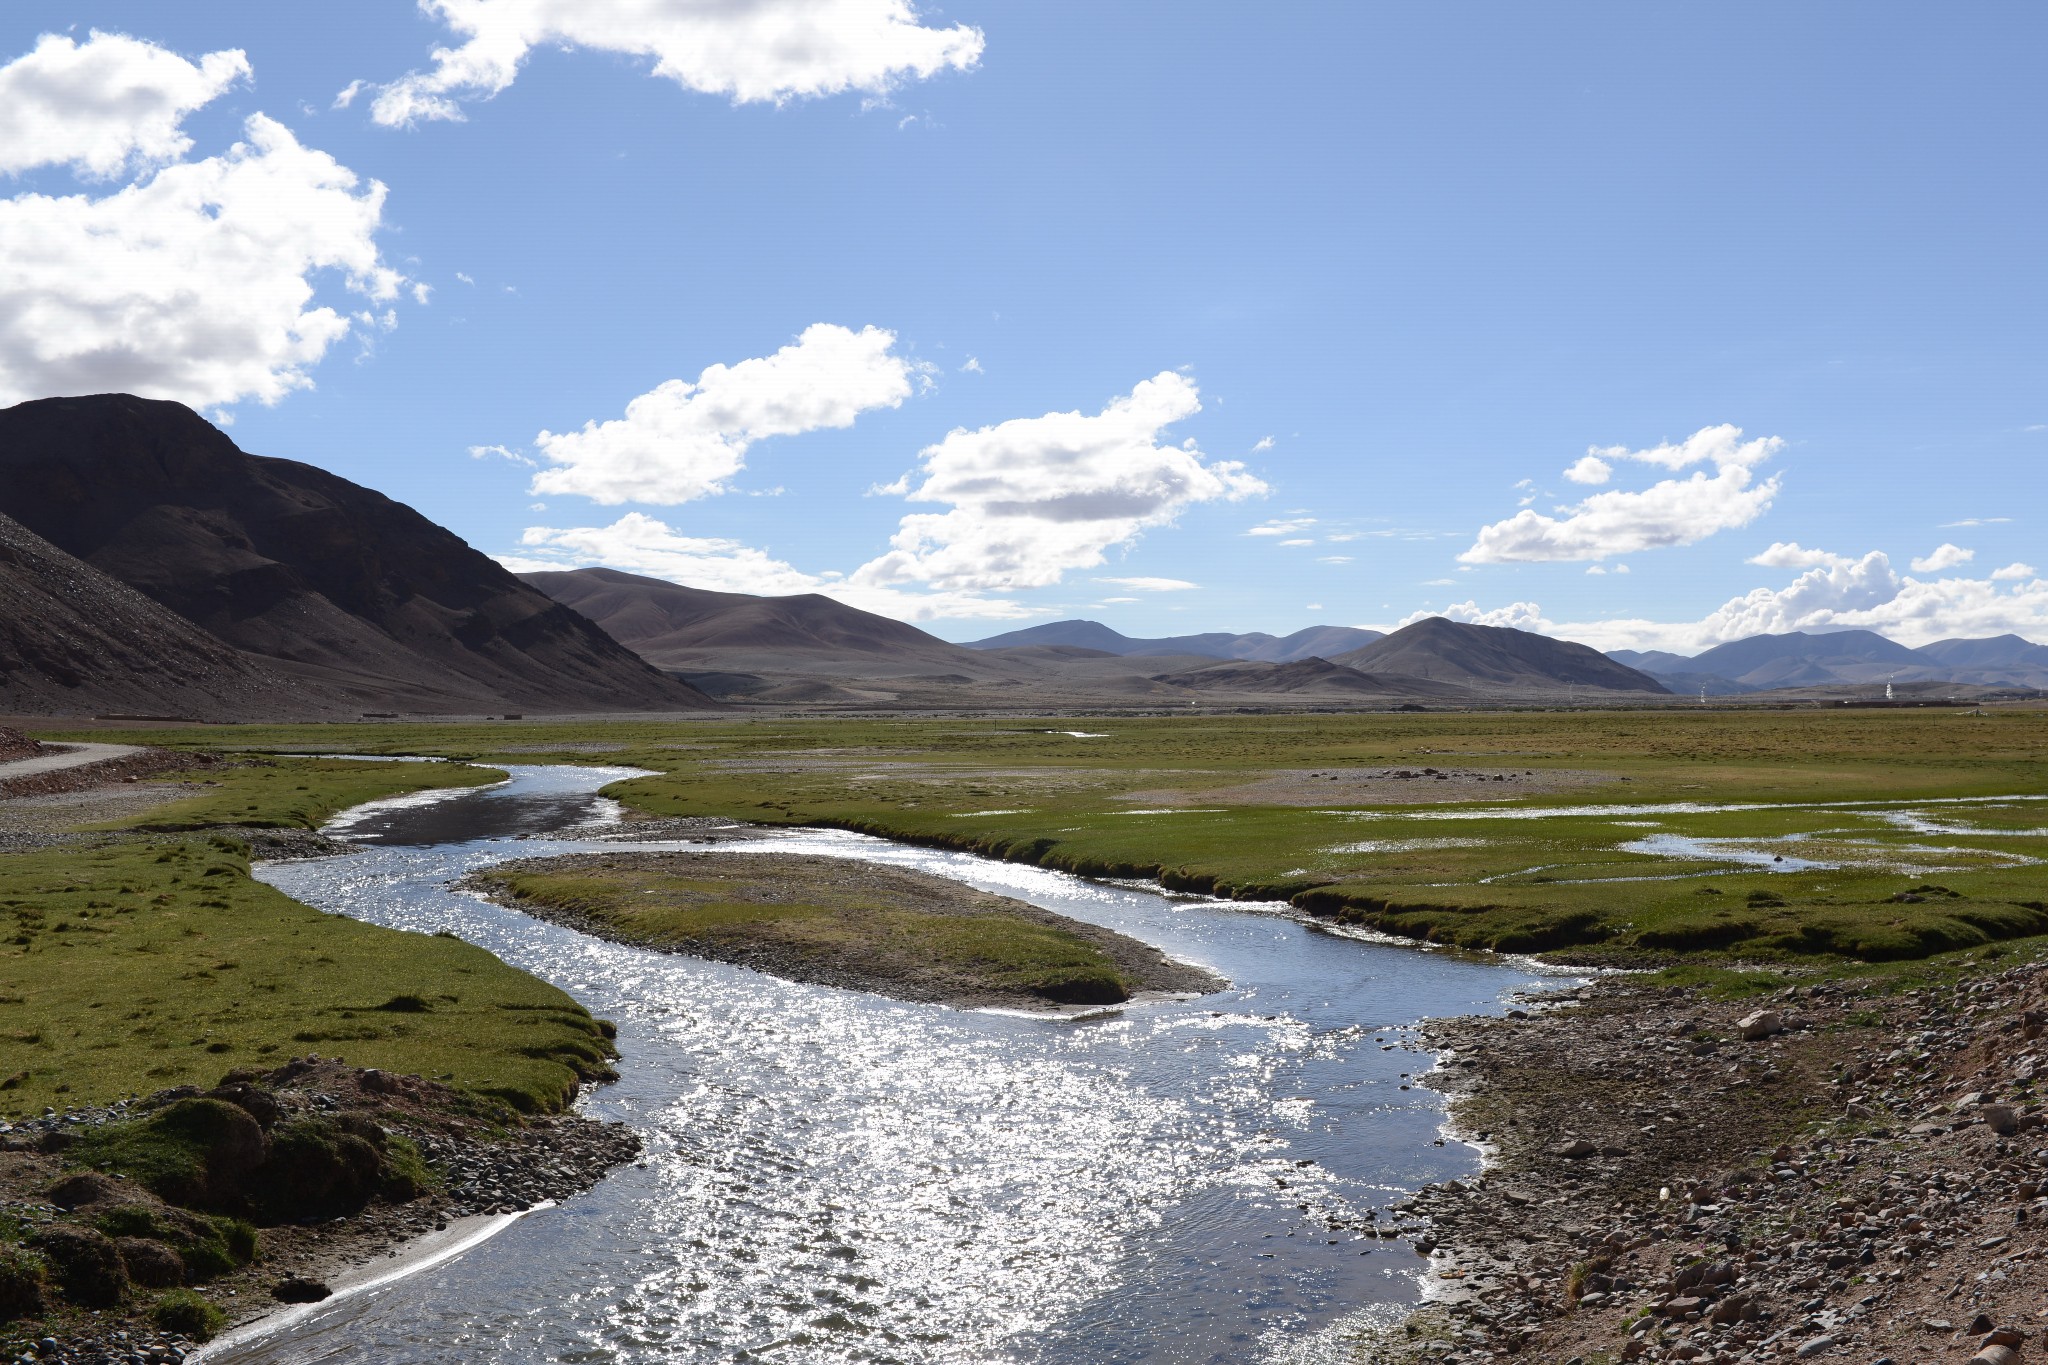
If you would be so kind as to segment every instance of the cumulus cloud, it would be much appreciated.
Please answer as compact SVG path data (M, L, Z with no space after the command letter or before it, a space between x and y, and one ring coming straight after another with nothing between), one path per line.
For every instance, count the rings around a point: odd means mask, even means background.
M33 50L0 68L0 172L13 174L44 165L70 165L83 175L102 180L179 160L193 147L181 126L185 117L251 76L249 61L240 49L207 53L195 63L154 44L125 35L93 31L82 45L65 35L45 34Z
M522 534L522 553L497 556L513 572L530 572L602 565L706 589L770 596L821 593L853 606L905 620L966 619L1021 619L1045 613L1005 599L966 592L917 592L848 581L836 573L809 573L764 551L727 538L684 536L661 520L638 512L626 514L607 527L530 527Z
M1197 589L1201 585L1187 580L1161 577L1100 577L1095 581L1113 584L1137 591L1158 592L1182 591Z
M1774 436L1743 442L1740 428L1724 425L1703 429L1682 442L1633 451L1623 447L1593 448L1587 458L1610 468L1615 461L1633 461L1676 471L1698 464L1712 465L1712 473L1697 470L1688 478L1662 480L1641 491L1616 490L1595 494L1576 504L1555 508L1555 516L1524 509L1509 519L1481 528L1473 546L1458 556L1462 562L1594 561L1651 548L1690 544L1721 531L1747 525L1769 508L1781 486L1776 476L1753 483L1755 467L1781 449L1784 442Z
M1926 573L1942 572L1969 562L1976 556L1974 550L1959 547L1951 543L1944 543L1925 556L1912 559L1909 564L1915 572Z
M1567 480L1584 485L1598 485L1607 483L1612 476L1614 466L1594 454L1588 453L1564 471L1564 476Z
M217 157L171 163L103 195L25 193L0 202L0 403L47 395L121 390L208 406L250 398L269 403L310 384L309 369L351 332L366 337L397 323L389 304L410 281L382 261L376 240L386 193L259 112L245 120L245 138ZM86 170L181 153L189 144L176 129L176 116L247 72L239 53L214 53L197 67L133 41L97 35L67 53L42 43L24 62L55 50L68 74L84 53L88 70L112 53L132 83L84 106L85 131L53 138L49 152L13 154L75 161ZM17 80L0 112L0 128L25 101L39 119L61 106L62 82L31 82L28 95ZM315 297L330 278L361 300L338 308ZM121 109L134 121L126 135L108 129ZM161 79L149 87L136 72L153 72Z
M962 24L940 29L923 25L911 0L608 0L421 0L421 8L444 23L462 40L458 46L435 49L433 70L411 73L377 89L371 105L373 119L386 126L407 126L422 120L461 120L463 101L492 97L512 85L530 50L548 44L652 58L652 73L699 92L729 96L734 102L782 102L855 90L881 95L906 80L975 67L985 46L982 31Z
M586 424L580 432L540 432L535 442L553 466L534 475L530 491L537 494L577 494L607 505L634 501L672 505L724 492L754 441L852 425L860 412L899 405L910 395L914 364L894 352L895 333L869 326L859 331L819 322L771 356L705 368L694 382L673 379L630 401L622 418Z
M1070 571L1100 566L1111 548L1132 542L1147 529L1170 523L1190 505L1219 499L1236 500L1268 491L1266 485L1233 461L1207 462L1192 441L1177 446L1160 444L1165 429L1201 410L1197 386L1187 376L1169 370L1139 384L1096 414L1052 413L973 430L957 429L920 453L921 469L886 489L916 502L949 503L949 511L903 516L889 551L850 574L850 581L879 587L920 581L946 591L984 591L1048 586Z
M2031 579L2041 576L2034 566L2021 562L2015 562L1992 572L1990 576L1992 581L2015 581Z
M1846 565L1853 562L1847 558L1830 552L1802 547L1796 542L1776 542L1765 550L1749 558L1746 563L1771 568L1808 568L1827 565Z

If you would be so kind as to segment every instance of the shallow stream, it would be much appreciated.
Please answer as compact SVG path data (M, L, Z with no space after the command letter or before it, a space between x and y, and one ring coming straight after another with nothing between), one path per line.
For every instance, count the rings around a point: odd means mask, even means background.
M1422 1262L1406 1244L1328 1226L1381 1210L1415 1187L1476 1169L1468 1147L1438 1144L1441 1105L1402 1074L1429 1068L1428 1057L1396 1046L1422 1017L1499 1010L1505 993L1540 980L1522 968L1340 937L1267 907L1205 901L831 831L775 832L718 847L872 860L936 873L1124 932L1223 974L1231 988L1196 1000L1147 1002L1077 1020L922 1006L770 978L739 967L609 944L449 889L453 879L499 860L607 848L620 813L595 792L626 769L532 765L498 787L379 803L342 816L334 828L373 846L341 858L262 866L262 879L319 908L402 929L452 932L556 983L619 1028L621 1081L585 1096L585 1111L640 1130L646 1157L564 1206L534 1213L457 1259L331 1306L208 1362L711 1362L1311 1362L1341 1358L1344 1333L1413 1304Z

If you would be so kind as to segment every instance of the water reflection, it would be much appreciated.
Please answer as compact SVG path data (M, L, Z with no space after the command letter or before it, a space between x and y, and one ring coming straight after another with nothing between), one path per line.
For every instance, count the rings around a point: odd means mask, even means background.
M620 1027L622 1081L588 1098L589 1112L632 1123L648 1137L647 1160L564 1207L534 1215L458 1260L332 1308L225 1358L240 1362L391 1361L1187 1362L1338 1358L1332 1334L1353 1314L1410 1302L1418 1261L1405 1247L1329 1227L1473 1165L1465 1148L1433 1146L1441 1112L1399 1074L1427 1061L1392 1047L1404 1020L1494 1007L1528 972L1328 936L1293 919L832 832L791 832L721 846L875 860L939 873L1132 934L1228 976L1232 989L1196 1001L1149 1003L1076 1023L906 1004L608 944L448 890L451 879L503 858L584 850L617 812L593 793L626 769L515 768L512 783L426 802L383 803L350 816L350 834L378 845L348 858L265 867L262 877L306 902L378 923L456 933L558 983ZM532 836L580 826L584 839Z

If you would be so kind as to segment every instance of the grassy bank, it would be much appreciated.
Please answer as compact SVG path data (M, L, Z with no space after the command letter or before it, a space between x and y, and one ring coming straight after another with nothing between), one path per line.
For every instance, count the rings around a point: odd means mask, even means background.
M231 1067L277 1065L299 1054L343 1055L356 1065L439 1078L530 1112L559 1108L580 1080L603 1074L610 1051L598 1023L564 993L460 940L396 931L318 912L251 878L243 851L229 840L124 841L107 847L14 854L0 860L0 1030L8 1072L0 1078L0 1115L96 1104L183 1084L210 1085Z
M148 778L145 785L191 789L191 795L126 819L87 826L96 829L139 829L151 831L196 831L226 826L314 830L339 811L374 800L437 789L487 785L505 779L501 771L466 764L370 762L244 754L230 764Z
M698 853L620 854L542 860L491 869L472 878L472 884L517 907L617 941L749 965L790 979L856 987L911 999L980 1004L1101 1004L1121 1002L1140 989L1209 989L1198 972L1161 961L1157 953L1130 939L926 874L827 859L783 855Z

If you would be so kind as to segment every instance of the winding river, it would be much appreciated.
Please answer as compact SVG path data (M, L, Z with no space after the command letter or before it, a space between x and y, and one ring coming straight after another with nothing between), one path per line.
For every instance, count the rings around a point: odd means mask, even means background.
M622 846L594 841L619 815L596 791L627 769L531 765L497 787L382 802L343 815L334 827L370 846L347 857L260 867L262 879L315 907L398 928L452 932L558 984L619 1028L622 1080L585 1096L587 1113L632 1124L646 1139L645 1159L563 1206L532 1213L456 1259L330 1305L209 1360L247 1365L351 1360L396 1365L493 1362L1314 1362L1341 1358L1344 1335L1413 1304L1421 1262L1404 1243L1331 1228L1477 1165L1468 1147L1439 1144L1440 1104L1403 1076L1429 1060L1398 1045L1421 1017L1501 1009L1504 993L1540 981L1525 969L1346 938L1261 906L1212 902L831 831L767 832L720 848L807 853L918 868L1119 930L1224 974L1231 989L1196 1000L1146 1003L1075 1020L913 1005L602 942L451 890L450 881L497 860Z

